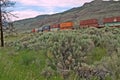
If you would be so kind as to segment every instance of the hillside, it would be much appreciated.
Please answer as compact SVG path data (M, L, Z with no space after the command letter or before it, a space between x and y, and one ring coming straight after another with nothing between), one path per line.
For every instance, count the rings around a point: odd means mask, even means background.
M16 29L24 31L22 30L29 30L36 27L40 27L44 25L47 25L57 23L68 21L72 21L76 23L75 24L76 28L79 24L80 19L81 20L95 18L102 20L102 18L117 16L120 16L120 1L108 1L97 0L93 1L89 3L85 3L83 6L79 7L73 8L64 12L50 15L41 15L34 18L26 19L18 21L15 21L14 23L14 27L15 25Z

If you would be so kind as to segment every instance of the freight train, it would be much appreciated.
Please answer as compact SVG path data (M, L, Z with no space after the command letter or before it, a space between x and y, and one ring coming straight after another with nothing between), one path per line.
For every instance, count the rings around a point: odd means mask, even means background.
M120 16L118 17L114 17L104 18L102 21L103 24L101 24L103 25L99 24L99 20L97 19L93 19L81 20L79 24L80 29L81 28L94 27L98 28L107 27L120 27ZM52 31L67 30L73 30L74 28L74 22L70 21L66 22L63 22L58 24L54 24L46 26L40 27L41 28L36 28L32 29L32 32L37 32Z

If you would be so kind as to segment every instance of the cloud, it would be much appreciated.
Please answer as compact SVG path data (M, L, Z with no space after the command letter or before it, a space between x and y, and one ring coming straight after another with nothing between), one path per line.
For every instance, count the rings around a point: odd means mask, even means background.
M93 0L10 0L12 1L16 1L14 2L18 3L22 5L17 5L16 10L17 8L20 9L24 7L27 7L27 10L24 9L19 11L14 11L13 14L18 14L16 15L20 18L13 18L13 20L18 20L27 18L34 17L38 15L45 14L52 14L57 13L57 11L59 12L64 11L67 9L69 9L73 7L77 7L82 5L86 2L89 2ZM31 8L31 6L36 6L38 10ZM56 7L57 8L60 8L58 9L57 10L56 12ZM41 9L44 9L44 11L41 11ZM61 9L65 9L65 10L61 10Z
M48 12L50 13L46 12L42 12L36 11L29 9L28 10L18 11L13 11L12 14L13 14L18 17L14 17L12 15L11 18L12 21L25 19L28 18L32 18L38 16L38 15L51 14L56 13L54 12Z
M83 3L93 1L91 0L13 0L20 3L21 3L25 5L38 6L51 7L60 7L73 6L81 6Z
M14 14L19 18L12 17L13 22L15 20L19 20L27 18L34 17L41 14L45 14L41 12L41 13L37 11L29 10L26 10L22 11L15 11L11 13Z

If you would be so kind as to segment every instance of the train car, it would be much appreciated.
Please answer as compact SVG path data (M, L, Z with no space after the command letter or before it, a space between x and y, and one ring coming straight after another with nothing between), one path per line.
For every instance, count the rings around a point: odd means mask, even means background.
M63 30L74 29L73 26L73 22L62 22L64 23L60 23L60 30Z
M37 28L33 28L32 31L33 33L38 32L38 29Z
M98 20L96 19L89 19L87 20L81 20L80 22L80 26L81 28L86 27L99 27Z
M33 34L35 32L35 28L33 28L32 30Z
M111 17L109 18L105 18L104 17L103 22L106 27L120 27L120 17Z
M53 31L59 31L60 29L60 24L54 24L50 26L50 30Z
M43 28L41 26L39 29L38 27L38 32L43 32Z
M50 26L43 26L42 28L43 32L47 32L50 31Z

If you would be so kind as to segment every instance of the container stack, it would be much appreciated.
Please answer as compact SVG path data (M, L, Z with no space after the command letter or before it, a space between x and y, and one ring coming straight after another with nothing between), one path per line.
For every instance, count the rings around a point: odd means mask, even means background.
M80 27L99 27L98 20L96 19L89 19L87 20L81 20L80 23Z
M60 23L60 30L61 30L73 29L73 22L62 22L64 23Z
M59 31L60 27L60 25L58 24L54 24L50 26L50 30L53 31Z
M50 26L45 26L41 29L45 32L51 31L50 30Z
M120 17L111 17L109 18L104 18L103 21L105 26L108 27L120 27Z

